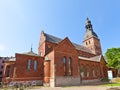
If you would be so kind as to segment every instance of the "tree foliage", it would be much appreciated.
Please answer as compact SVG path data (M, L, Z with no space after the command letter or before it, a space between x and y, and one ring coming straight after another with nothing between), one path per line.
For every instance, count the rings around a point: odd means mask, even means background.
M105 53L107 60L107 66L111 68L112 67L116 69L120 69L120 48L111 48L106 50L108 51Z

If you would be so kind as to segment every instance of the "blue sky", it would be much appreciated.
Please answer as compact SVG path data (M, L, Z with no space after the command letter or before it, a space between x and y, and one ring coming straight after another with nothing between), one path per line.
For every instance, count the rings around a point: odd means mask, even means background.
M44 32L54 35L61 38L65 38L67 35L71 41L82 45L83 37L85 33L85 22L87 17L91 20L93 27L94 31L96 32L100 39L103 53L104 54L108 48L116 47L120 47L120 37L119 39L120 33L120 0L0 0L0 56L14 56L16 52L17 53L20 53L29 51L31 47L31 43L33 46L33 51L37 53L38 49L38 45L41 31L44 30Z

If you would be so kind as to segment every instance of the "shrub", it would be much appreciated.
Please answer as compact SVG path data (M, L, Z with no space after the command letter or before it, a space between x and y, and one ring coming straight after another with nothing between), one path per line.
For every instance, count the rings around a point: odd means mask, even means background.
M99 81L106 82L108 82L111 81L107 78L103 78Z

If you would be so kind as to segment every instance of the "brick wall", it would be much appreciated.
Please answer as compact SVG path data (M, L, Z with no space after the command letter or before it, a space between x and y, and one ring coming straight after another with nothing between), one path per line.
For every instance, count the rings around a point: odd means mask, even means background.
M42 30L39 43L38 48L38 54L39 56L42 52L42 56L46 55L45 54L45 39L44 32Z
M45 41L45 55L46 55L54 49L57 45L56 43L50 43L52 42Z
M44 63L44 83L49 83L50 81L50 60L45 60Z
M51 78L48 78L46 77L49 76L49 75L44 75L46 76L44 79L47 78L47 79L46 79L45 84L48 83L50 83L47 85L51 85L49 86L54 87L55 85L55 64L54 60L55 60L54 54L54 50L52 51L48 54L45 56L45 61L46 59L47 57L47 60L50 60L50 71L49 71L48 67L49 68L47 64L49 63L46 63L46 60L44 64L45 65L47 66L43 66L46 68L44 68L44 72L46 72L46 74L49 74L50 72L50 77Z
M55 75L58 76L64 76L64 71L63 66L64 68L63 63L63 59L65 56L66 60L65 68L66 70L66 76L70 75L69 74L69 65L68 60L70 57L71 61L71 70L72 76L78 76L78 54L75 48L69 40L70 39L66 38L55 48L55 67L56 65L55 70L56 68L55 72L56 70Z
M82 81L83 80L87 80L100 79L101 77L101 72L102 74L100 67L100 63L98 62L96 62L85 60L80 59L79 62L79 68ZM84 75L83 77L81 74L80 66L82 66L83 67ZM96 75L93 75L93 72L92 68L94 68L94 74ZM87 72L89 72L89 75L87 75ZM86 71L86 69L87 69L87 70ZM99 72L99 73L98 74L98 72Z
M75 48L72 44L68 38L66 38L58 44L59 45L55 47L54 52L55 57L54 62L55 60L54 64L55 62L55 68L54 66L55 70L55 76L54 83L55 81L55 86L60 86L64 84L65 85L74 85L72 84L76 85L80 84L80 79L78 69L78 54ZM64 56L66 60L65 66L64 67L63 60ZM70 68L69 65L69 60L68 62L69 58L71 61ZM69 71L70 70L71 67L71 76ZM73 81L74 83L71 82ZM65 68L65 72L64 70Z
M8 83L14 79L12 79L13 77L14 68L15 62L13 61L6 61L4 65L4 69L2 82L7 83ZM9 71L8 70L8 67L10 67L10 71ZM9 72L9 76L8 78L8 71Z
M103 57L102 57L100 61L100 62L91 61L87 60L84 60L80 59L79 62L79 68L81 77L83 81L85 80L89 80L100 79L108 77L107 76L108 66L107 68L106 63ZM81 72L80 67L82 66L83 66L84 72L84 76L81 75L82 70ZM94 69L94 76L93 73L93 67ZM87 75L88 73L87 72L89 72L89 75ZM87 68L87 71L86 70Z
M103 57L102 56L100 64L101 74L102 78L105 78L109 76L107 74L108 68L106 65L107 64Z
M44 64L44 59L42 57L38 56L33 56L21 54L16 54L16 61L15 65L16 69L15 76L15 80L22 80L20 81L25 80L43 80L44 72L44 66L43 62ZM34 63L35 59L37 62L37 67L35 71L34 69ZM29 71L28 69L28 60L31 60L30 69Z
M100 40L95 38L96 37L93 37L88 39L84 41L83 42L83 46L87 47L87 48L93 52L94 54L98 55L102 54L100 42Z

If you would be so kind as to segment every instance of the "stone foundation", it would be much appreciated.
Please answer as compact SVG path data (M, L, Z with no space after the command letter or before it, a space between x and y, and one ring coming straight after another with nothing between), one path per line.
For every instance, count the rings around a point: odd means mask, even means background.
M84 80L80 82L83 84L87 84L91 83L100 82L100 79L95 79L91 80Z
M55 80L56 79L52 78L50 80L50 87L55 87Z
M36 80L32 81L13 81L7 84L10 86L12 86L16 84L16 83L19 84L27 85L38 86L36 85L42 86L43 84L43 80Z
M43 86L48 87L50 86L50 83L43 83Z
M73 86L80 85L80 76L63 76L61 77L56 77L55 82L55 86Z

